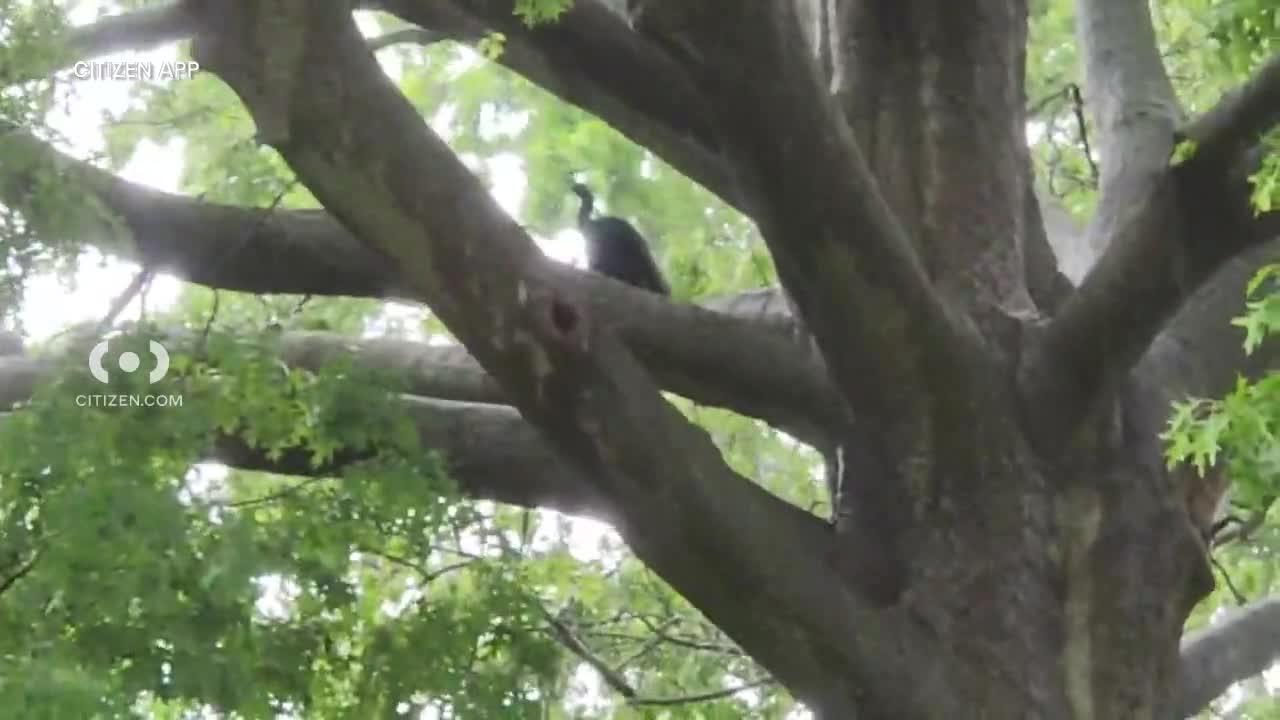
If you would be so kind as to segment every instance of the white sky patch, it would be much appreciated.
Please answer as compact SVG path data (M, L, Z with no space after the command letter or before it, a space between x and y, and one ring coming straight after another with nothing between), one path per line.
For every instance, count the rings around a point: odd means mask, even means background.
M186 141L180 138L174 138L162 146L149 139L142 140L137 146L134 154L120 172L120 176L132 182L166 192L177 192L182 172Z
M607 710L611 703L610 694L606 689L597 671L583 663L578 665L569 680L566 696L564 699L566 710L575 716L580 713L600 714Z
M550 511L540 511L540 527L542 531L535 538L534 548L544 550L556 539L552 533L558 524L566 534L566 544L569 554L580 562L588 562L608 560L610 554L616 555L616 549L620 547L621 540L613 528L606 524L589 518L577 518Z
M179 498L185 505L198 500L206 502L225 500L228 488L226 482L229 472L228 466L217 463L198 463L190 468L184 480L183 490L179 494Z
M1034 121L1026 123L1026 137L1028 146L1032 146L1039 142L1044 137L1046 130L1046 125L1042 122Z
M487 165L491 180L491 192L499 205L509 215L514 218L519 216L526 192L527 182L522 159L518 156L510 153L502 153L489 159Z
M444 103L439 107L434 115L427 119L428 126L439 136L447 142L453 138L452 126L455 121L456 115L456 109L454 105L449 103Z
M540 245L543 252L553 259L580 267L585 267L585 242L583 237L577 229L569 228L560 231L550 238L545 239Z
M291 614L296 600L301 594L301 589L294 580L277 574L270 574L255 578L255 583L259 589L259 597L255 604L255 610L265 619L278 622L288 620Z
M421 306L397 302L389 302L384 304L381 312L368 320L362 334L363 338L389 337L420 341L424 340L426 335L422 326L427 311Z
M113 301L125 290L140 268L135 264L109 259L89 250L82 257L80 267L73 278L64 278L53 275L43 275L32 278L28 284L21 316L28 336L33 342L41 342L55 336L71 325L100 321ZM147 311L161 310L172 305L181 291L181 283L173 277L161 275L155 277L146 296ZM137 295L125 308L118 320L137 319L143 306L143 298Z

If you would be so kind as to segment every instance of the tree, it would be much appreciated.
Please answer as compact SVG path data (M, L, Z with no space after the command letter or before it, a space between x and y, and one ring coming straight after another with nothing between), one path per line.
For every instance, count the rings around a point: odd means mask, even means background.
M1160 436L1175 400L1223 395L1241 372L1255 376L1274 365L1274 347L1243 355L1230 324L1254 270L1276 258L1274 125L1280 124L1279 12L1262 1L1217 10L1198 0L1152 9L1136 0L1018 3L632 1L627 19L602 1L392 0L363 4L401 22L369 41L342 2L187 2L126 11L65 33L44 4L15 3L11 33L43 51L0 66L0 74L28 89L8 101L0 197L14 212L8 249L16 266L48 264L86 244L214 290L423 302L460 345L350 340L358 312L336 301L307 317L331 330L287 326L253 337L214 325L221 301L193 293L179 322L140 331L182 348L170 388L185 398L181 415L134 408L108 416L67 405L96 381L74 372L37 391L50 363L18 356L4 364L6 400L26 403L4 423L2 588L9 698L67 713L209 706L238 713L377 714L435 703L465 717L535 714L564 683L552 648L565 647L633 705L665 704L635 684L678 674L646 648L652 639L725 652L691 667L694 680L774 681L822 718L939 717L1162 718L1188 715L1280 654L1274 599L1180 644L1188 614L1214 587L1205 544L1225 476L1166 466ZM660 222L665 210L691 206L739 254L756 228L787 294L754 291L688 303L703 288L692 271L672 303L553 262L492 198L466 155L503 149L500 133L469 132L447 143L407 97L438 103L456 69L430 64L426 89L397 88L369 51L396 42L476 42L502 65L626 135L634 180L649 172L667 180L665 197L615 208ZM259 142L191 152L188 180L218 193L188 198L145 189L63 153L35 128L47 105L49 67L116 50L185 38L214 90L149 94L144 110L206 115L186 136L208 141L234 93ZM470 498L593 516L614 526L638 562L678 593L632 596L610 657L644 629L631 669L601 655L610 621L584 608L618 587L575 575L583 601L525 592L557 559L532 553L520 515L443 502L455 489ZM779 466L746 467L692 420L703 405L751 418L818 451L824 459L828 509L808 507ZM481 123L488 102L524 111L531 87L495 73L453 99ZM569 167L546 149L532 156L531 218L547 221ZM263 473L232 474L227 497L192 500L181 479L196 458ZM255 618L256 583L275 571L297 611L272 624ZM1036 194L1080 175L1086 190L1066 198L1089 222L1073 235L1067 212ZM699 626L697 638L651 619L686 604L734 645ZM746 707L723 692L708 713L782 715L782 694ZM445 561L434 541L464 526L488 541ZM539 105L538 131L574 126L563 106ZM378 609L408 589L413 618L389 624ZM118 162L145 131L122 129L108 137ZM251 182L214 185L229 156ZM1029 15L1053 44L1029 49ZM1074 11L1077 44L1052 33ZM1044 133L1035 154L1026 144L1029 119ZM1062 89L1080 62L1084 88ZM786 332L795 307L805 333ZM1173 70L1194 90L1174 93ZM1258 652L1232 652L1254 635ZM105 544L114 562L91 562Z

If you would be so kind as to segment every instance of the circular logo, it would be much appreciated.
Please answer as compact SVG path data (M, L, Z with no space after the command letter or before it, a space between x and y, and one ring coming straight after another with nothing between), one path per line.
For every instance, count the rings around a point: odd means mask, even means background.
M109 342L104 340L93 347L89 355L89 368L92 375L95 379L104 384L109 383L109 373L104 368L102 363L104 355L109 351ZM156 367L149 373L148 378L149 383L154 384L160 380L166 375L169 368L170 358L165 348L159 343L155 341L149 341L149 351L156 359ZM141 361L137 354L127 350L119 358L117 362L118 367L125 373L133 373L140 367Z

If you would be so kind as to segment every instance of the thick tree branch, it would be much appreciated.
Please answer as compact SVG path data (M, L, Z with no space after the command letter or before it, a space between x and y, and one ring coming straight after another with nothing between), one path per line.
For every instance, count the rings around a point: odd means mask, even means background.
M1077 4L1077 32L1084 58L1087 97L1092 118L1098 127L1100 154L1104 161L1099 216L1105 221L1109 204L1108 194L1117 194L1118 184L1131 185L1135 179L1149 183L1164 173L1179 117L1176 97L1160 56L1147 3L1143 0L1081 0ZM1095 221L1091 234L1106 229L1107 225ZM1126 194L1141 195L1146 187L1135 187Z
M148 8L120 15L106 17L89 24L73 28L68 37L71 54L67 62L131 50L143 50L188 38L194 26L192 16L186 12L179 3L168 7Z
M350 358L363 369L392 374L403 382L405 390L418 396L405 398L418 425L425 447L442 452L467 495L530 507L545 507L571 513L583 513L605 518L607 507L583 476L556 456L512 408L491 404L507 402L502 392L461 347L432 347L421 343L389 339L360 340L318 332L288 332L279 339L281 361L299 367L317 371L337 358ZM322 468L311 467L311 453L301 448L274 459L234 437L223 437L211 444L211 454L205 457L237 467L300 476L325 475L340 472L343 466L362 458L339 451L337 462ZM50 380L61 366L56 357L27 358L19 353L0 357L0 411L28 402L39 383ZM177 343L190 333L179 333Z
M169 6L143 9L99 19L94 22L71 28L67 38L68 51L63 63L126 51L143 51L168 43L188 39L195 28L193 17L179 4ZM418 28L408 28L370 39L369 46L374 51L399 43L430 44L447 38L447 34ZM43 68L27 68L26 73L37 72Z
M261 138L278 148L305 184L358 237L397 259L415 296L424 298L556 450L574 461L607 499L620 531L635 553L783 680L820 700L834 693L819 677L831 674L831 655L866 631L857 621L870 619L850 597L831 596L820 557L829 536L823 525L730 471L708 439L661 399L648 376L608 330L599 328L580 302L555 283L551 266L519 226L511 221L384 76L367 51L347 11L341 6L305 0L206 6L192 54L238 92L256 120ZM759 620L784 611L791 621L777 626ZM290 43L277 42L280 26L294 34ZM362 121L371 113L381 120L375 125ZM746 586L760 591L744 597Z
M1156 340L1135 370L1137 376L1148 378L1152 387L1158 388L1166 409L1171 402L1183 400L1188 396L1217 397L1230 390L1240 375L1253 378L1275 367L1280 359L1280 345L1267 343L1247 357L1243 349L1244 331L1230 322L1245 312L1245 288L1250 279L1262 265L1280 262L1280 232L1275 232L1273 240L1228 261L1204 287L1192 296Z
M59 203L26 203L42 177L56 182L78 200L80 190L106 207L84 202L83 222L75 229L75 238L105 252L209 287L261 294L280 293L404 298L410 294L395 264L359 242L326 212L315 210L266 210L211 204L155 190L126 181L63 154L21 130L0 136L0 202L21 208L36 228L66 221ZM781 334L761 326L786 310L783 303L753 303L751 297L714 299L705 304L712 312L691 306L675 306L570 267L558 265L549 269L565 287L591 304L593 317L618 329L666 389L704 404L730 408L765 421L815 445L826 444L826 431L843 412L826 379L820 359L800 351ZM463 400L493 400L491 395L477 396L468 391L463 396L441 395ZM468 359L468 372L480 370Z
M441 452L450 474L467 496L534 508L541 507L576 514L588 514L608 521L607 505L585 477L548 448L535 431L512 408L493 405L454 402L406 397L407 408L416 424L423 448ZM313 453L307 448L296 448L276 457L233 436L210 438L210 450L202 457L192 459L221 462L237 468L304 477L316 477L340 474L347 465L365 459L358 453L340 449L328 465L316 468L312 463ZM52 378L58 364L53 357L31 358L12 356L0 358L0 412L29 401L39 384ZM356 361L367 367L379 368L378 357L357 356Z
M1124 214L1110 247L1026 358L1020 379L1042 448L1067 447L1079 425L1137 364L1161 330L1222 264L1244 249L1261 244L1265 238L1262 226L1250 217L1247 183L1223 173L1215 173L1194 163L1176 169Z
M1280 659L1280 598L1267 598L1235 611L1221 622L1187 636L1182 643L1181 658L1181 689L1177 718L1188 717L1196 714L1233 684L1262 672Z
M674 316L684 316L692 331L684 334L669 327L658 333L628 331L626 327L619 328L635 352L665 389L703 404L731 409L760 418L794 434L798 439L820 446L829 439L821 422L823 415L838 411L833 407L820 411L810 419L784 407L790 402L781 394L785 386L801 390L806 383L801 374L793 374L783 368L780 375L792 381L782 380L771 398L747 378L726 377L727 368L719 360L704 354L710 344L706 338L718 336L728 343L736 333L717 316L695 308L675 308ZM408 391L421 396L458 401L508 404L512 402L498 385L461 346L442 347L395 339L358 340L325 333L298 332L285 334L281 341L285 359L312 369L335 357L353 355L362 358L363 365L398 374L409 381ZM782 339L759 333L754 328L748 333L776 350L767 354L782 360L789 352L793 358L799 353ZM770 368L778 371L778 366L766 360L747 374L764 378ZM821 368L807 368L813 379L822 377ZM687 362L673 362L673 352L685 355ZM814 386L812 400L820 400L821 388ZM796 368L807 367L803 362L793 363ZM656 331L665 321L655 320Z
M1270 129L1280 123L1280 52L1267 60L1248 81L1227 94L1208 112L1191 122L1183 131L1183 135L1199 145L1197 152L1222 157L1235 157L1252 146Z
M107 212L91 201L77 208L75 239L112 254L138 261L149 270L171 272L183 279L212 287L252 293L286 293L377 297L404 296L394 265L358 243L322 210L275 211L247 209L196 201L129 182L61 153L22 129L0 126L0 202L20 210L38 233L50 228L66 229L66 206L81 198L96 198ZM68 195L56 206L31 200L56 187Z
M406 398L407 408L416 425L423 448L441 453L449 476L466 496L532 508L545 508L614 522L609 505L594 487L591 479L562 459L512 407ZM351 452L336 454L334 462L324 467L314 468L310 449L300 448L275 456L250 446L237 437L223 436L215 440L206 459L238 468L306 477L340 474L345 466L365 458Z

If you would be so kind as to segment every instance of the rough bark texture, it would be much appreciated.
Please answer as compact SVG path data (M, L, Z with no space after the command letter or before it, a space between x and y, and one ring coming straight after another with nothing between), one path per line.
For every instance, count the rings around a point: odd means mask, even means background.
M1237 648L1228 629L1179 643L1186 614L1211 586L1201 531L1187 510L1188 478L1166 472L1157 438L1172 398L1221 391L1245 364L1224 335L1249 268L1277 257L1276 218L1250 214L1244 181L1258 136L1280 118L1275 61L1201 120L1185 123L1163 71L1144 0L1080 0L1078 12L1090 104L1107 159L1098 211L1081 239L1057 209L1037 201L1023 133L1026 3L1018 0L752 0L653 0L629 3L630 24L595 0L578 0L558 25L526 29L500 0L384 0L374 4L427 29L464 40L487 28L508 34L504 64L601 117L754 219L769 246L792 304L765 292L684 307L555 265L543 257L380 71L344 4L314 0L187 1L181 8L112 19L73 36L85 54L192 32L194 57L231 87L325 211L260 214L147 191L67 158L20 130L0 135L0 152L25 160L0 166L0 201L21 205L35 172L52 166L124 220L89 235L100 247L217 288L404 298L428 304L466 348L440 349L385 342L353 345L322 335L285 336L282 355L309 366L338 351L408 376L423 442L442 451L462 486L474 496L593 514L610 520L638 555L822 718L1169 718L1189 713L1275 656L1280 639ZM797 436L832 457L836 516L831 522L790 506L727 467L708 438L661 399L660 388L756 417ZM287 455L270 463L233 438L210 438L210 456L248 467L315 473ZM10 406L28 395L40 367L13 356L0 361L0 399ZM795 306L818 351L794 343L776 326ZM1175 166L1169 152L1180 135L1196 139L1202 150ZM1237 629L1275 614L1268 605L1227 627Z

